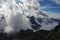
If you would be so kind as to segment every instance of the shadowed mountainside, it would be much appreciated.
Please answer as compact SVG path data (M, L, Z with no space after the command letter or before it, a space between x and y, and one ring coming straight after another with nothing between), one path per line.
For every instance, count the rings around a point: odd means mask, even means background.
M20 30L19 32L12 34L7 34L3 32L0 32L0 40L60 40L60 22L59 25L54 28L53 30L49 31L43 30L39 30L35 32L32 32L34 31L30 29L26 30Z

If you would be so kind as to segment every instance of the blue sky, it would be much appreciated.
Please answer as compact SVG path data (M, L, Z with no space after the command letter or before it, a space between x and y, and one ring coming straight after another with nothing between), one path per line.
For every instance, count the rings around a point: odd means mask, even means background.
M43 1L39 1L41 8L41 10L50 12L59 13L60 15L60 4L56 3L55 1L49 0L41 0Z

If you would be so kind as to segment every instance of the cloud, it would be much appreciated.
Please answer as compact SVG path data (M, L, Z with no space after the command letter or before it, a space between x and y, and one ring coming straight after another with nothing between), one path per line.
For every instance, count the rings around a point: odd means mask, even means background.
M41 31L41 29L50 31L51 30L55 28L56 26L57 24L58 26L58 22L56 22L48 18L44 18L46 19L43 19L42 26L40 29ZM50 22L51 22L51 23L50 24Z
M14 32L14 29L10 26L6 27L5 26L4 31L5 33L9 33Z
M29 23L29 19L25 16L20 14L21 13L17 13L16 16L12 16L11 21L10 19L10 24L12 28L13 26L14 31L18 32L19 31L22 29L24 30L28 29L32 29Z
M59 17L60 14L58 13L52 12L44 11L42 10L44 14L46 14L51 18L60 19L60 15Z
M53 1L58 4L60 5L60 0L50 0Z
M41 6L40 10L41 9L45 9L52 8L60 8L59 6L48 6L44 5L46 6Z
M29 19L26 16L38 16L36 14L38 10L39 7L41 6L39 4L37 0L31 0L29 1L29 0L26 0L24 1L24 0L18 0L21 1L22 3L19 2L17 5L16 2L17 0L2 0L2 4L0 5L2 7L0 8L0 14L3 14L5 18L5 20L7 22L3 23L4 21L2 21L2 23L0 22L1 23L1 26L2 28L0 28L0 29L3 29L5 32L9 33L9 32L11 32L11 31L16 31L16 32L22 29L26 30L26 29L32 29L30 23L29 23ZM7 25L5 26L5 25ZM23 3L23 4L22 3ZM24 13L23 13L24 12ZM3 25L4 25L4 26ZM3 26L3 27L2 26Z
M0 29L4 29L4 31L8 33L12 31L15 31L15 32L20 31L21 29L26 30L26 29L34 29L31 27L31 25L30 25L30 21L29 21L31 19L27 18L28 15L29 17L34 16L36 18L38 17L38 14L37 13L39 12L39 8L40 8L40 6L38 2L38 0L26 0L24 1L24 0L18 0L21 1L22 1L17 4L16 2L17 2L17 0L4 0L2 1L1 8L0 8L0 14L3 14L5 18L5 21L2 21L0 22L1 23L1 26L2 28L0 28ZM21 3L22 2L22 3ZM45 23L44 23L45 24ZM3 25L4 25L4 26ZM6 26L5 25L6 25ZM46 26L46 25L45 26ZM2 26L3 26L3 27Z
M57 14L56 12L56 14L52 12L45 11L41 10L43 14L48 15L48 17L44 17L43 15L43 18L40 16L42 20L41 25L40 31L41 30L43 30L41 29L49 31L55 28L58 24L59 23L53 20L51 20L51 18L56 19L60 19L60 15L59 17L60 14ZM41 13L40 14L41 16Z
M38 0L41 1L45 1L43 0Z

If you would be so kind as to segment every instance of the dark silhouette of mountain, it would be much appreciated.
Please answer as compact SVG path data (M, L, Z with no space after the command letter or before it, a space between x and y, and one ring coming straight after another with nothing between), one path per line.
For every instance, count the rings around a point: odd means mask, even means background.
M31 27L36 30L37 30L38 28L39 30L41 25L36 23L38 22L35 21L35 17L33 16L30 17L27 17L30 19Z
M0 32L0 40L60 40L60 22L59 25L54 28L53 30L49 31L43 30L39 30L35 32L32 32L34 31L30 29L24 30L20 30L20 31L13 34L7 34L3 32Z

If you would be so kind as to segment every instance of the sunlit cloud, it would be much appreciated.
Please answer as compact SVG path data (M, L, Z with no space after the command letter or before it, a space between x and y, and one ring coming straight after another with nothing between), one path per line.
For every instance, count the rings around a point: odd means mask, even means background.
M49 17L46 18L46 19L44 19L42 17L39 17L40 15L43 15L43 17L45 18L44 14L47 15L48 14L48 16L54 17L55 16L55 19L57 16L52 13L53 14L52 16L50 15L50 13L49 14L47 12L45 12L43 10L41 12L43 12L43 13L40 13L40 11L41 9L52 8L49 6L46 5L47 6L41 7L40 3L38 2L39 0L26 0L24 1L24 0L2 0L2 4L0 4L1 7L0 7L0 14L1 16L6 19L3 19L3 21L0 20L1 22L0 23L2 24L0 26L1 26L0 31L2 29L4 30L4 32L7 32L8 33L12 31L16 31L17 32L20 31L21 29L26 30L26 29L32 29L32 30L35 30L31 26L30 18L27 18L33 16L36 20L35 21L39 18L42 18L43 20L41 25L42 25L42 27L44 29L44 27L46 27L46 25L47 25L47 27L49 28L49 27L56 26L59 23L52 21L53 23L50 24L50 23L48 22L49 23L49 25L46 24L47 23L47 18L48 18L48 21L50 21ZM43 1L43 0L40 0L40 1ZM2 15L4 15L4 17ZM52 30L53 28L51 28ZM51 24L54 24L54 25ZM1 15L1 14L3 14ZM1 17L0 18L1 19ZM6 20L4 21L4 20ZM2 26L4 26L2 27ZM52 7L53 8L53 7ZM53 15L54 15L54 16ZM38 22L37 22L38 23ZM56 25L55 24L56 24Z

